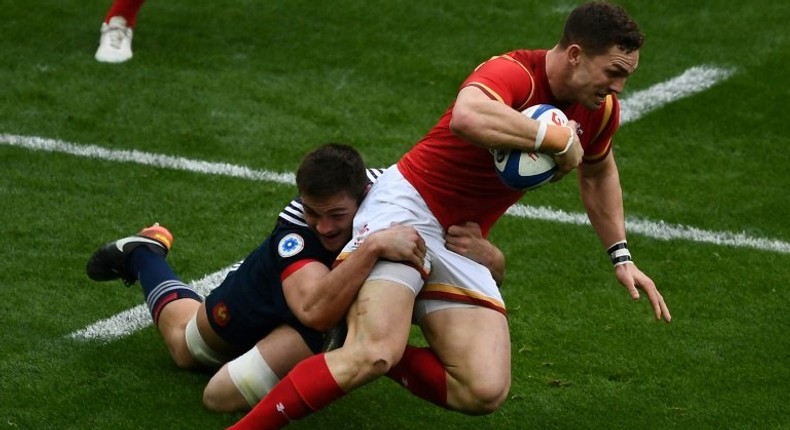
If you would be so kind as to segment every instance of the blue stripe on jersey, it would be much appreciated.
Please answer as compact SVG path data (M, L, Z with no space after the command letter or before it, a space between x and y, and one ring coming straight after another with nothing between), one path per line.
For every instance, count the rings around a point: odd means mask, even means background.
M300 197L297 197L288 204L280 213L278 219L293 224L305 227L307 226L304 216L304 209ZM384 171L386 169L380 168L368 168L366 171L370 183L375 183Z

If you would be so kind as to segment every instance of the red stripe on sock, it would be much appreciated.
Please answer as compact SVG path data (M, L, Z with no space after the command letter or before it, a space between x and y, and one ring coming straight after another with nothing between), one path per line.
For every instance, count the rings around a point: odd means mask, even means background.
M179 298L178 296L178 292L174 292L159 299L155 304L154 309L151 310L154 323L158 326L158 320L163 308L169 303Z

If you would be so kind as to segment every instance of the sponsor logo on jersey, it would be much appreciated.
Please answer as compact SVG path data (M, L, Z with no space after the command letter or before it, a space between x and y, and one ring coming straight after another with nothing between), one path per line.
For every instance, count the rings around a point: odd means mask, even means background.
M301 252L304 248L304 240L300 234L294 233L290 233L281 239L278 245L278 252L281 257L285 258L293 256Z

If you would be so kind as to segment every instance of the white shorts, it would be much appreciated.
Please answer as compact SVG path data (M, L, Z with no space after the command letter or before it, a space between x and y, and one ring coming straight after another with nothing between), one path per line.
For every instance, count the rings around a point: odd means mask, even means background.
M383 173L363 201L354 219L354 233L350 242L344 248L337 259L341 260L354 250L373 232L384 229L396 224L410 225L417 229L425 241L431 258L431 270L424 282L419 276L403 275L404 270L396 271L388 269L386 262L378 263L367 280L384 279L397 282L409 287L417 296L417 300L452 302L448 307L457 307L458 303L474 306L484 306L505 314L506 309L498 287L487 267L449 250L445 246L445 231L414 187L404 178L396 166L392 166ZM416 307L418 311L426 313L445 308L433 302L430 306ZM415 318L422 317L415 313Z

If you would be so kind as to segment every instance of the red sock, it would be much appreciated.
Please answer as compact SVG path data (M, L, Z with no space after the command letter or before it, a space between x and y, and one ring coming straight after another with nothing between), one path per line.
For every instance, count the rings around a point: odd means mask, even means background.
M105 18L105 23L109 22L110 18L117 16L121 16L126 19L128 27L133 28L136 23L136 17L141 7L145 0L115 0L108 12Z
M407 346L403 356L398 364L389 370L387 376L400 384L409 391L415 395L447 409L447 386L446 373L443 365L434 352L428 348L419 348L411 346Z
M319 354L304 360L298 364L245 416L228 430L273 430L286 426L290 421L300 419L324 407L345 394L339 386L330 372L323 354Z

